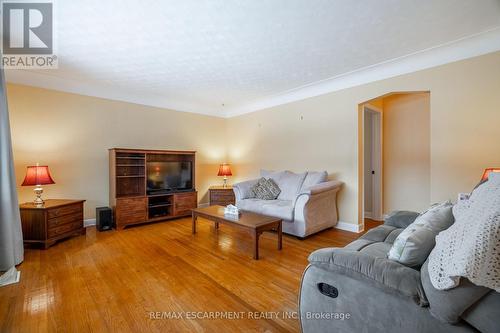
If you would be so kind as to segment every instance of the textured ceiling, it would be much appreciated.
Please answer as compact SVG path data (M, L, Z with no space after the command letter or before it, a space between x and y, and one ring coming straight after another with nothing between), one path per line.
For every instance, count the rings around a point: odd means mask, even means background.
M226 110L243 106L287 91L479 33L500 26L500 0L366 0L358 1L336 0L274 0L264 1L242 0L206 0L150 1L110 0L62 1L57 2L57 37L59 64L59 70L39 71L50 78L62 79L92 87L97 91L109 89L118 92L154 97L177 109L217 115L223 115Z

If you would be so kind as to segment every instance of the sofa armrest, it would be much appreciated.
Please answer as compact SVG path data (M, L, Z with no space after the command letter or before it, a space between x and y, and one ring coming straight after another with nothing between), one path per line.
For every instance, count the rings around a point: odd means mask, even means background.
M313 195L322 193L328 191L339 191L343 183L339 181L326 181L328 182L324 182L308 187L300 192L299 195Z
M399 211L393 211L385 218L384 223L386 225L392 226L398 228L405 228L409 225L414 222L416 218L420 215L418 212L408 211L401 211L397 210Z
M258 179L254 179L246 181L237 183L233 185L233 192L235 193L235 197L236 201L237 202L244 199L249 198L252 196L251 189L258 181Z
M307 188L297 195L293 203L294 209L294 222L295 234L304 237L319 231L335 226L338 221L338 216L336 202L337 193L342 186L342 182L336 181L329 181L312 186Z
M317 250L310 254L308 259L310 263L323 269L337 273L344 274L352 278L371 282L376 286L412 299L421 306L427 306L428 302L420 280L420 272L388 259L375 257L368 254L351 250L336 248L325 248Z

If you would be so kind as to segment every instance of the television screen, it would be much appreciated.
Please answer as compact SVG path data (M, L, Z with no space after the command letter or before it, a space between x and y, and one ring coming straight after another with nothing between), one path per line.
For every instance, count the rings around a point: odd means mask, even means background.
M147 189L148 193L156 193L160 192L189 190L192 189L192 162L147 162Z

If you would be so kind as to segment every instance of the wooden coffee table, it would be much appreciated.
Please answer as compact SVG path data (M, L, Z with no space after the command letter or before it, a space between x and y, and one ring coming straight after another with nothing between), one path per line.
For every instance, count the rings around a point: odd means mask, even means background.
M240 217L224 215L224 207L222 206L216 205L202 208L197 208L192 210L192 233L196 234L196 226L197 218L201 217L215 222L215 228L218 229L220 223L240 229L248 232L252 235L254 246L253 258L258 261L259 257L259 251L258 247L259 237L264 231L277 231L278 237L278 250L282 250L282 219L277 218L246 211L242 211Z

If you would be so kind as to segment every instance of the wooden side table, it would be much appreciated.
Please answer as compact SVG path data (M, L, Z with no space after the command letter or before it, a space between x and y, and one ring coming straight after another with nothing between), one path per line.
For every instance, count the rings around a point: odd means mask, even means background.
M234 205L235 203L235 197L232 186L222 187L224 186L213 186L209 188L209 204L210 206L215 205L226 206L230 204Z
M83 207L85 200L77 200L47 199L42 207L37 207L32 203L25 203L20 205L20 211L24 243L29 244L33 243L38 244L42 244L45 249L53 245L58 240L74 235L84 235L86 231L83 224Z

